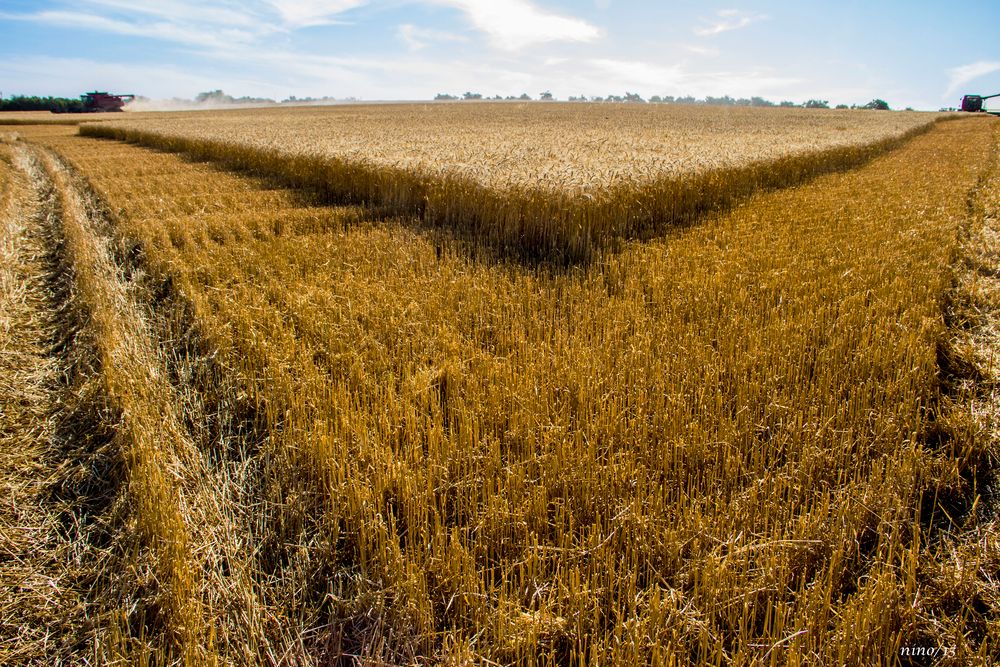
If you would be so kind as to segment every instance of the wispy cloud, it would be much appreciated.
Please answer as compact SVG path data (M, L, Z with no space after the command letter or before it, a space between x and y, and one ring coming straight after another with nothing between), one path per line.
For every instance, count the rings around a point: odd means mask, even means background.
M0 18L8 20L27 21L51 25L94 30L122 35L143 37L196 46L222 48L234 43L246 43L256 39L256 33L243 29L218 27L211 29L167 21L129 21L88 13L64 11L42 11L29 14L0 14Z
M717 96L726 94L740 96L779 94L790 87L801 83L800 79L778 75L766 69L708 71L693 68L684 64L661 65L642 61L628 61L604 58L588 60L586 65L594 71L597 79L617 81L617 88L649 91L649 94L689 94L699 96L712 95Z
M614 80L620 81L622 86L631 89L643 89L656 90L673 87L683 80L684 76L683 69L678 65L664 66L652 64L640 61L628 61L604 58L589 59L588 64L603 74L608 75Z
M16 14L0 12L0 18L100 30L118 34L142 36L188 44L212 45L221 41L216 36L243 41L304 28L343 23L343 15L355 9L375 3L371 0L259 0L241 3L224 0L79 0L85 11L64 11L54 10ZM530 46L550 42L591 42L602 35L599 28L581 19L552 12L536 5L532 0L409 0L415 4L427 4L450 7L463 13L473 29L485 33L492 45L502 50L515 51ZM455 41L455 34L405 24L396 32L410 49L421 49L431 42Z
M1000 61L979 61L972 63L952 68L947 71L949 78L949 85L943 97L948 97L957 92L959 88L972 81L982 76L995 72L1000 71Z
M814 84L752 63L705 57L720 55L710 40L668 44L668 52L644 57L638 49L624 57L617 52L614 33L604 40L602 29L579 17L551 10L543 0L65 0L48 10L26 10L13 15L0 9L0 19L152 39L164 44L150 44L143 60L165 63L143 78L143 66L126 55L117 63L94 64L84 60L66 59L58 75L34 75L25 60L19 61L17 78L9 60L4 62L4 90L11 86L27 91L76 91L86 79L97 85L158 97L192 96L199 91L223 87L230 94L255 96L324 95L370 99L425 99L437 92L461 93L466 90L505 95L550 90L557 95L635 92L642 94L764 96L802 97L795 92ZM349 20L357 23L350 47L340 47L339 40L295 39L295 30ZM734 10L722 10L704 30L706 35L737 29L765 17ZM975 77L1000 63L976 63L955 70L957 77ZM385 28L396 31L391 43L372 38L370 50L358 45L364 36L384 35ZM403 19L402 7L428 6L445 11L415 12ZM445 47L483 42L483 48L464 48L461 59ZM594 43L583 55L567 43ZM377 25L378 14L392 16L393 23ZM50 58L39 71L58 66Z
M264 17L249 10L247 4L237 4L207 0L203 1L177 0L84 0L80 4L92 6L93 10L107 9L124 16L151 16L174 22L193 24L206 24L218 26L235 26L243 28L260 28L264 22Z
M368 4L368 0L260 0L256 2L238 3L225 0L82 0L75 5L82 6L79 10L48 10L26 13L0 12L0 19L12 20L103 31L116 34L146 37L189 45L221 48L231 41L248 42L281 32L322 25L341 23L336 17L358 7Z
M719 49L702 45L688 44L679 44L678 48L691 53L702 56L716 56L720 55Z
M338 22L334 17L356 8L368 4L368 0L266 0L266 3L278 13L287 27L294 28L310 27L322 25L327 25Z
M465 42L469 41L467 37L448 32L419 27L411 24L403 24L398 26L397 30L397 34L411 51L416 51L424 48L432 43Z
M487 34L493 45L499 48L513 51L537 44L557 41L590 42L601 36L601 30L581 19L556 14L540 8L527 0L508 0L501 3L494 0L431 0L437 4L450 6L463 11L474 28Z
M765 15L734 9L723 9L717 11L713 19L703 19L704 26L694 29L694 34L701 37L713 36L725 32L741 29L769 17Z

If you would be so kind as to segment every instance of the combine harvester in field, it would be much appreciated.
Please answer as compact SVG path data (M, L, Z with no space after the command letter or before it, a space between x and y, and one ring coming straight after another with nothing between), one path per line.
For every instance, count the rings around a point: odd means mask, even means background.
M962 99L960 110L966 112L985 112L994 115L1000 116L1000 111L989 111L984 108L984 101L996 97L1000 97L1000 93L995 94L982 96L983 95L965 94Z
M135 95L129 94L117 95L104 92L95 91L86 93L82 97L86 112L120 112L124 110L125 104L134 100Z
M112 94L107 92L97 91L91 91L80 96L83 103L83 113L124 112L124 106L135 99L135 95L131 94ZM54 111L54 113L66 113L65 109L62 111Z

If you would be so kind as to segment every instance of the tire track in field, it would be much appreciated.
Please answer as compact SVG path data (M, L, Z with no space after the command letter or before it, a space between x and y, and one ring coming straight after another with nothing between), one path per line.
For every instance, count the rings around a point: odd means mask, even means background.
M290 565L271 552L266 530L272 519L253 492L263 485L271 486L263 471L272 464L249 459L246 452L255 450L269 435L259 430L258 417L233 385L232 370L215 358L218 351L204 340L206 314L190 301L185 281L167 271L161 259L146 255L149 249L140 247L112 208L87 181L88 165L58 143L39 140L33 131L29 138L60 158L103 218L111 222L106 230L118 263L138 285L135 298L147 307L151 336L158 344L191 437L201 448L204 466L184 472L195 497L187 508L195 514L192 551L198 554L206 613L216 631L215 645L221 660L229 664L314 664L306 655L304 627L313 628L313 617L298 618L305 582L298 578L283 583L273 570L287 567L312 572L308 558ZM280 232L268 227L262 234L305 234L345 224L343 218L354 220L361 212L350 208L332 217L323 209L302 208L299 193L287 193ZM177 202L164 199L163 218L168 219ZM131 163L135 155L115 156L110 162ZM284 211L295 213L294 221L285 225ZM135 196L140 199L148 195L140 189ZM256 192L263 185L252 180ZM280 554L290 545L281 544ZM272 509L282 515L279 505Z
M969 337L979 381L971 407L975 418L979 420L992 445L994 457L1000 456L1000 149L1000 124L996 125L994 132L994 157L991 173L979 189L973 207L975 226L966 242L966 265L959 277L959 288L964 291L975 309L976 315ZM994 518L1000 516L1000 489L995 479L988 492L989 510Z
M191 514L184 509L190 502L183 485L188 473L198 471L197 454L180 420L172 387L166 381L145 313L133 294L135 285L116 262L110 246L105 221L94 214L95 208L60 160L51 152L35 149L36 158L58 193L64 246L63 259L73 274L74 306L99 364L98 389L102 405L99 420L113 423L113 447L123 469L122 485L115 504L124 518L124 532L113 547L121 550L123 570L135 569L139 574L135 582L110 576L109 583L119 601L137 600L147 619L125 612L134 605L122 606L118 619L124 637L140 637L139 654L148 652L159 659L181 658L184 662L212 663L211 648L204 645L211 634L204 622L197 568L191 548ZM142 641L150 631L147 618L151 612L164 635L148 647ZM130 640L111 647L111 652L127 657L133 652Z
M82 526L76 519L72 505L51 492L68 467L63 452L61 420L66 416L68 360L61 350L59 300L63 291L57 271L51 225L54 209L53 192L30 181L31 161L22 145L0 143L0 172L7 171L7 191L0 191L0 591L0 664L61 663L79 650L90 634L77 566L83 556Z
M988 170L968 199L970 221L962 236L959 256L955 266L955 284L946 315L953 335L948 351L949 409L959 416L956 421L974 434L966 440L978 443L972 451L960 455L966 457L966 495L933 515L940 527L939 538L932 546L934 556L923 563L927 575L926 596L939 598L950 615L963 618L964 639L975 638L983 649L978 662L945 659L941 664L991 664L989 651L1000 647L1000 588L995 581L1000 568L1000 150L1000 124L996 124L993 133L994 152ZM941 620L931 626L938 637L948 636Z
M938 651L933 657L939 665L989 665L1000 640L1000 594L995 579L1000 567L1000 338L1000 151L1000 125L994 125L992 135L993 152L975 187L966 195L967 217L959 231L957 252L952 262L953 284L942 307L949 335L938 350L943 394L940 409L940 445L946 449L962 480L957 487L925 494L920 505L921 521L927 531L918 567L919 589L914 604L934 610L922 613L913 635ZM915 655L916 644L903 645L899 656ZM901 664L918 664L903 659Z
M102 661L217 664L212 623L203 598L202 561L218 558L212 537L219 532L220 512L198 451L183 422L184 403L170 382L165 360L153 334L150 311L142 301L141 272L118 261L108 223L81 182L52 151L14 141L8 148L18 191L3 211L3 244L0 248L1 369L11 382L0 382L5 407L0 447L4 465L2 484L12 490L0 513L0 578L16 595L0 600L0 662L78 660L88 654ZM78 570L77 587L90 593L85 604L60 579L74 577L65 563L73 563ZM90 625L52 622L55 617L68 619L84 605L88 609L75 615L96 620ZM61 327L66 347L47 344ZM67 378L66 396L59 396L57 378ZM50 450L58 461L49 465L45 453ZM77 530L70 538L62 525Z
M129 446L141 448L153 461L129 460L133 482L137 474L156 474L157 464L167 468L176 497L163 503L177 512L173 529L167 524L145 538L155 546L165 534L185 543L184 571L178 573L179 580L165 587L170 596L167 617L156 620L172 637L181 657L194 664L241 663L248 653L256 655L265 624L275 625L279 622L265 610L252 581L254 574L241 565L247 554L260 548L242 533L235 515L247 510L240 505L240 488L256 472L237 462L219 462L217 448L227 426L215 422L226 419L225 410L211 404L191 376L213 371L192 344L190 313L173 301L170 292L143 263L141 251L114 226L114 219L83 177L53 149L36 147L46 167L71 201L68 207L89 219L101 253L107 277L114 273L116 282L108 287L119 307L91 309L100 312L118 312L104 328L113 339L116 320L138 350L118 350L121 369L136 388L133 393L152 405L152 416L126 407L125 412L132 417ZM128 392L118 396L110 384L106 390L112 401L128 400ZM133 511L141 519L147 512L141 507ZM181 616L180 622L171 622L170 615ZM235 618L240 631L229 628ZM293 664L276 657L274 663Z

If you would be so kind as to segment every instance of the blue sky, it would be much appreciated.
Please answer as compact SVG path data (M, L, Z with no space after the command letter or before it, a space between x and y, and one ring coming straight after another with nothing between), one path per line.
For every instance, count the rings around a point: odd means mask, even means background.
M549 90L559 98L638 92L642 95L758 95L775 100L827 99L833 103L864 103L879 96L895 107L937 108L956 105L962 93L1000 93L1000 2L847 0L822 2L775 0L706 2L615 0L261 0L0 0L0 93L5 94L50 94L72 96L97 88L161 98L187 97L218 88L237 96L328 96L368 99L429 99L439 92L515 95Z

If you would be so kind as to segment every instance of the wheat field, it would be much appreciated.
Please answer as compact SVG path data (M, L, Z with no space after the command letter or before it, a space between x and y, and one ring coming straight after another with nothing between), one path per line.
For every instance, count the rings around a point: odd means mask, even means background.
M337 203L371 203L466 233L480 243L488 240L504 252L543 261L579 262L622 238L646 237L762 188L791 185L816 174L857 165L930 126L938 115L910 112L887 115L878 112L663 106L606 108L599 105L421 105L415 104L309 109L259 110L249 122L246 112L209 112L186 116L166 115L85 125L83 135L111 137L230 163L234 166L279 177L293 186L315 188Z
M48 526L45 514L4 522L36 526L63 558L46 558L24 540L1 541L0 581L13 581L25 567L56 583L55 631L18 610L45 608L46 579L22 587L15 602L0 605L0 661L106 664L926 665L912 650L935 649L934 664L992 664L1000 641L995 466L997 451L997 257L990 244L1000 225L1000 123L984 119L916 121L835 114L865 156L825 163L836 143L805 153L815 165L780 182L728 180L679 219L662 217L642 235L618 230L587 262L531 262L496 252L497 237L481 233L469 213L440 225L423 210L368 197L336 201L336 170L327 188L289 175L296 152L278 157L216 131L239 116L215 113L142 126L135 121L75 127L20 128L0 146L5 225L32 230L51 258L36 301L4 306L5 313L46 313L70 338L46 354L64 368L37 399L64 417L56 437L31 434L32 415L5 417L4 452L38 452L41 469L18 487L15 504L48 508L43 486L62 488L57 516L77 516L76 532ZM5 270L27 272L41 251L13 244L0 255ZM567 237L533 250L565 258ZM792 112L787 128L804 132L813 117ZM711 117L685 121L712 135ZM729 117L717 141L744 122ZM780 171L785 154L766 157ZM1 349L25 346L8 336ZM24 336L52 336L23 326Z

